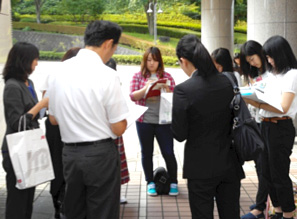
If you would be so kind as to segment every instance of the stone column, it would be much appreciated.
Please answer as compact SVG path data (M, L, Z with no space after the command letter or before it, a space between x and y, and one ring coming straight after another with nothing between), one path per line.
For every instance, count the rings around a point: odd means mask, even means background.
M280 35L288 40L296 56L297 56L297 36L297 1L295 0L248 0L248 12L247 19L248 23L247 38L249 40L253 40L257 41L263 45L268 38L275 35Z
M3 105L3 94L4 82L2 78L2 69L7 57L7 55L12 46L12 32L11 13L11 9L10 0L3 0L1 1L0 18L0 77L1 75L0 82L0 141L2 142L3 137L5 132L5 123Z
M12 32L11 13L11 9L10 0L2 0L2 2L0 12L0 30L1 28L0 35L0 63L4 63L6 60L7 55L9 51L12 46Z
M201 7L201 34L202 42L207 49L210 53L214 50L220 47L227 48L233 56L234 34L234 0L202 0Z

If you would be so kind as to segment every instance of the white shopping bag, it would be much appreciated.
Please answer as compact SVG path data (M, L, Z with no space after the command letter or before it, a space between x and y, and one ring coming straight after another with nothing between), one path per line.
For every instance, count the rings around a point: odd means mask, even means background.
M159 124L170 124L172 121L172 107L173 97L173 93L169 93L163 92L161 89L160 101L159 118Z
M54 173L50 154L48 144L42 129L35 129L31 130L28 130L6 135L9 153L13 168L17 179L16 186L19 189L24 189L32 187L54 179ZM24 127L26 127L25 122L24 123ZM20 131L20 124L19 129Z

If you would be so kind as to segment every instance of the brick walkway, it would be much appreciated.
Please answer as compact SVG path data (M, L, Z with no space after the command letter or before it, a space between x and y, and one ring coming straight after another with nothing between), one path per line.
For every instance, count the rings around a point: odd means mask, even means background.
M182 174L183 152L184 148L183 143L175 142L175 152L178 164L178 177L180 194L176 197L172 197L165 195L154 197L147 196L146 191L146 184L141 164L140 148L134 124L124 133L124 141L130 174L131 180L128 184L122 186L122 195L126 196L128 200L127 204L121 206L121 218L126 219L147 219L151 218L158 219L190 219L191 217L187 194L186 180L182 179ZM249 205L254 204L257 188L257 178L253 162L246 162L244 168L246 175L246 179L242 180L241 195L241 215L247 213ZM49 192L49 183L45 183L37 187L35 196L34 205L33 219L53 219L54 210L52 204ZM129 87L129 83L134 72L138 71L140 67L126 66L118 66L118 70L121 78L124 93L127 94ZM6 193L5 184L5 174L1 165L0 170L0 219L4 218ZM297 184L297 143L296 141L291 159L291 179ZM166 69L174 78L177 84L186 79L185 74L179 69ZM154 167L165 166L164 162L156 142L155 141L154 162ZM52 63L46 62L41 62L37 71L41 71L43 66L45 68ZM218 218L216 209L214 213L216 219ZM0 155L0 162L2 158Z

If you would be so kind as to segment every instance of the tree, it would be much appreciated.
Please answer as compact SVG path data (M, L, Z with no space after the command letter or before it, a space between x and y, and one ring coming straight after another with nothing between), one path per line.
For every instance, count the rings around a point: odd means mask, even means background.
M41 16L41 8L43 4L44 4L46 0L34 0L35 4L36 12L36 17L37 23L41 23L40 14Z
M64 7L64 10L70 14L73 15L74 21L77 22L77 16L80 16L80 20L83 22L85 21L85 17L88 15L93 17L95 19L99 13L100 15L104 10L104 0L63 0L62 3Z
M234 20L235 24L238 20L242 20L246 21L247 19L247 0L236 0L235 3L234 16Z

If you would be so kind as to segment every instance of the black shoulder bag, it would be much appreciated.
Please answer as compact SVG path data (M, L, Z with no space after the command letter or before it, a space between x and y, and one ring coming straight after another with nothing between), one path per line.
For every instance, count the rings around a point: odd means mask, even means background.
M264 150L264 143L261 134L260 129L254 119L251 115L241 95L238 87L234 81L231 75L227 72L222 72L230 81L233 87L234 94L234 98L232 99L230 108L232 109L234 114L233 125L233 139L236 153L241 164L244 164L245 161L255 160L259 154Z

